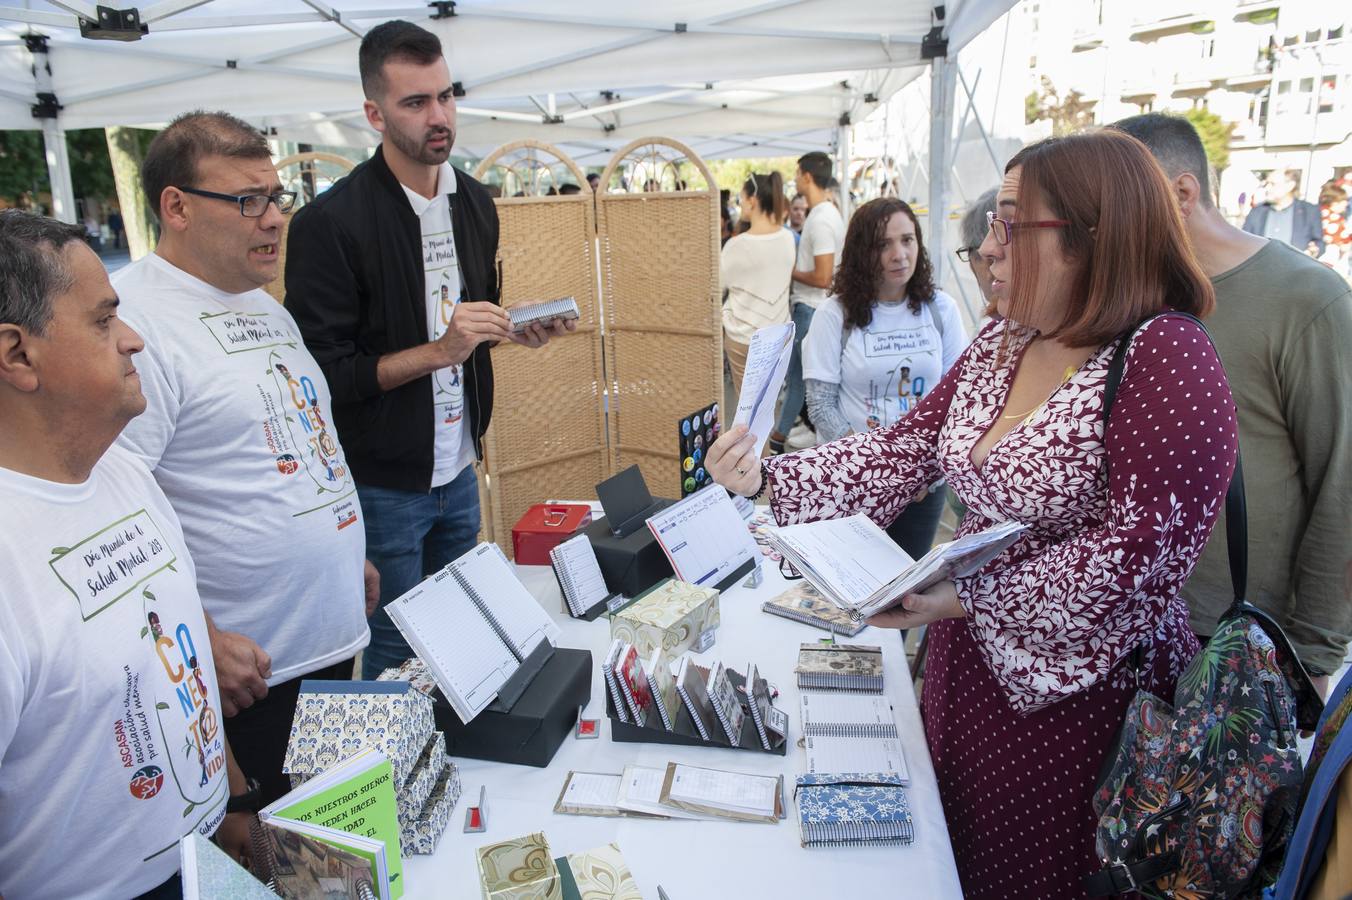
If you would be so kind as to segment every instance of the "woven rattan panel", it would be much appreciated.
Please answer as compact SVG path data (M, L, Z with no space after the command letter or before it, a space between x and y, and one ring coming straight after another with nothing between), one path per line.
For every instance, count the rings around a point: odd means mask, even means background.
M722 337L718 288L718 217L716 193L704 191L599 195L598 214L606 320L607 373L612 387L608 419L613 472L637 462L654 496L680 497L677 427L683 416L722 397Z
M609 461L602 400L604 379L595 274L593 201L588 194L497 200L501 228L499 255L503 265L503 306L572 295L581 313L576 332L536 350L504 343L492 350L495 387L493 420L485 440L487 482L485 520L490 520L492 538L511 554L511 528L529 506L549 498L588 498L595 495L595 485L607 477Z
M304 202L301 180L305 166L316 167L323 165L326 171L338 177L352 170L355 164L346 158L323 152L308 152L291 155L277 162L276 167L285 189L295 190L302 194L298 202ZM285 216L286 221L282 228L278 251L278 277L263 288L279 303L284 302L284 276L290 220L294 214L294 210Z

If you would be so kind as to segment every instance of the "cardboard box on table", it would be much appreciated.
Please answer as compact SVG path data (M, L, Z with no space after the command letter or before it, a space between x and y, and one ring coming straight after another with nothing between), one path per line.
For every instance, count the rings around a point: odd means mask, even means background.
M661 647L666 658L673 659L696 647L705 632L717 629L720 622L719 591L668 578L637 597L633 602L616 612L611 621L611 636L633 644L638 652L639 659L646 660L655 648Z

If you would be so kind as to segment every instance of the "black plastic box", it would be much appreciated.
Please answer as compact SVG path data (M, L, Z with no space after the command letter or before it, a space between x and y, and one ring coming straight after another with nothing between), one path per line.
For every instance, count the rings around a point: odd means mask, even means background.
M608 590L633 599L662 580L674 576L671 564L651 530L645 526L623 537L617 537L612 533L609 522L604 516L595 520L584 530L594 550Z
M433 694L436 727L445 734L448 755L539 767L547 766L564 740L572 732L580 708L589 702L591 691L592 657L590 651L558 647L509 710L496 709L496 703L483 711L468 724L464 724L439 690Z

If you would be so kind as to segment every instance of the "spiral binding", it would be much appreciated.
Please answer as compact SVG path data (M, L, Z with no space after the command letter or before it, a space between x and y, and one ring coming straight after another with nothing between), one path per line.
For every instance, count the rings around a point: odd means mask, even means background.
M576 319L580 317L580 310L573 296L538 303L517 306L507 309L514 330L519 331L531 324L556 318L567 319Z
M882 675L837 675L822 673L798 673L797 681L800 689L811 689L866 692L877 693L883 691L884 683Z
M277 866L275 852L268 831L256 815L251 821L249 828L250 834L249 838L251 850L250 866L256 876L265 883L266 887L275 892L279 889L276 882Z
M887 723L827 723L815 722L804 725L804 736L813 737L879 738L899 739L899 734L895 722Z
M519 662L525 660L525 655L521 649L517 647L483 598L478 593L471 583L456 566L452 565L451 570L452 575L478 609L484 618L505 645Z
M909 821L895 822L855 822L802 823L801 832L804 843L810 845L837 846L893 844L908 844L914 840L913 826Z
M550 550L551 563L559 582L568 607L574 617L582 616L585 611L579 608L579 599L576 595L576 590L571 573L566 566L560 566L557 548Z
M677 682L677 691L690 713L690 717L700 735L701 739L707 742L712 741L698 713L696 705L692 700L683 685Z

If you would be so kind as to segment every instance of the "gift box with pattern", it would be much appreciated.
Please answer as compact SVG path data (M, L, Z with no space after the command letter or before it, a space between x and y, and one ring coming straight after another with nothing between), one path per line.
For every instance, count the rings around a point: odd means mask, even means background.
M405 682L304 680L301 685L283 767L294 787L341 761L368 747L379 750L391 761L396 785L404 785L435 729L432 700Z
M401 824L415 822L427 802L441 772L446 755L445 738L443 732L434 732L405 784L397 791L398 817Z
M668 658L675 658L694 646L704 632L718 627L720 620L718 590L669 579L660 583L614 615L611 622L611 636L635 644L640 659L647 659L655 647L661 647Z
M495 843L479 848L477 855L482 895L483 900L562 900L559 871L543 833L538 832L521 837Z
M441 770L423 808L415 818L408 822L401 821L401 850L404 855L433 853L448 824L461 792L458 768L448 758L443 756Z

